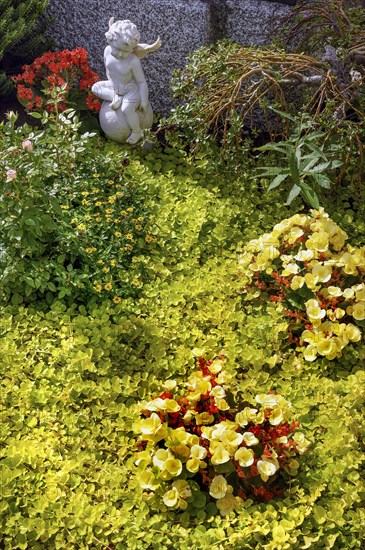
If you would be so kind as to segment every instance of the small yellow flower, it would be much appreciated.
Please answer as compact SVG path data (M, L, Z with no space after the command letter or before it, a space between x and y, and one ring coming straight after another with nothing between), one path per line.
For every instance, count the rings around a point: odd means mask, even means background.
M137 231L141 231L142 230L142 226L140 224L136 224L135 227L135 228Z
M106 214L111 214L113 211L113 209L109 208L108 208L105 210Z
M109 267L105 267L101 270L105 273L108 273L110 271Z
M117 231L113 234L118 238L120 238L122 235L122 233L118 231Z
M125 237L127 240L133 241L134 239L133 235L131 233L127 233Z
M101 218L102 217L98 216L96 217L95 218L96 223L97 222L101 222Z
M86 229L86 225L83 223L79 223L81 224L77 225L77 229L81 231Z
M112 259L110 262L111 267L112 266L116 266L117 265L117 261L116 259Z
M153 237L151 235L147 234L145 238L145 240L148 244L149 243L153 241Z
M118 296L114 296L113 301L114 303L119 304L121 302L121 298Z
M100 258L97 262L98 264L103 265L104 263L105 262L101 259Z
M102 285L98 284L97 284L96 285L95 284L93 288L97 293L98 291L98 293L102 291Z
M70 208L69 205L61 205L61 209L68 210Z
M104 289L108 291L112 290L113 287L111 283L107 283L104 285Z
M95 204L95 206L102 206L103 203L101 201L97 201Z
M131 213L132 211L133 213L134 209L133 207L129 207L127 210L127 212Z

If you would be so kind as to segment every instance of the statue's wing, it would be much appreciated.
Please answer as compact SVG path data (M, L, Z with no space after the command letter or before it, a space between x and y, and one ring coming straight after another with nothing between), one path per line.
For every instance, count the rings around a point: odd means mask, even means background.
M161 44L161 41L159 36L158 39L152 44L138 44L134 52L137 56L141 59L146 56L150 53L155 51L160 48Z

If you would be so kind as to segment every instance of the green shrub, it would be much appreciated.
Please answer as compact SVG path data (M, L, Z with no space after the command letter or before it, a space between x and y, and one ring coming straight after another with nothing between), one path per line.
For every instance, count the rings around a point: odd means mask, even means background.
M3 152L0 164L3 179L2 192L4 199L0 204L2 219L0 239L3 250L1 258L1 293L3 301L10 299L15 303L29 303L36 300L45 299L49 305L56 296L65 297L68 301L98 299L104 295L118 296L135 291L141 283L137 279L141 274L134 263L136 273L130 276L129 269L133 257L148 247L151 238L148 232L143 196L144 188L124 176L123 164L128 162L125 152L105 143L92 134L78 135L80 124L72 111L61 114L45 113L42 121L45 126L41 131L26 126L15 130L13 114L7 123L2 125L0 138Z

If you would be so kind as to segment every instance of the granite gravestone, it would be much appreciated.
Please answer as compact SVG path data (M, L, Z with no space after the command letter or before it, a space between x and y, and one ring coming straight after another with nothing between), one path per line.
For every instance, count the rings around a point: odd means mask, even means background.
M226 37L245 45L264 44L270 41L271 32L278 18L288 13L295 0L270 1L262 0L107 0L97 0L49 0L48 15L54 17L54 23L50 31L58 50L82 47L89 52L90 64L100 75L101 79L105 78L103 54L105 46L105 35L110 17L117 19L128 19L136 24L145 42L152 43L158 35L161 39L162 47L146 60L143 67L150 92L150 99L154 112L166 114L173 104L170 92L170 83L173 70L183 67L189 54L200 47L221 38Z

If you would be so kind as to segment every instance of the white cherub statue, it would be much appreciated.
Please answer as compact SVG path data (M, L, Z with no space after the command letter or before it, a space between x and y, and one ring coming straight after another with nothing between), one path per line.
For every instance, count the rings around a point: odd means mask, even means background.
M107 80L95 83L92 87L92 91L95 95L104 100L100 113L100 124L106 135L116 141L136 144L142 137L143 129L151 127L153 116L152 110L148 98L148 88L142 68L140 59L159 48L161 44L159 37L152 45L139 43L140 34L135 25L130 20L116 21L112 17L109 22L109 29L105 34L108 44L104 52L104 58Z

